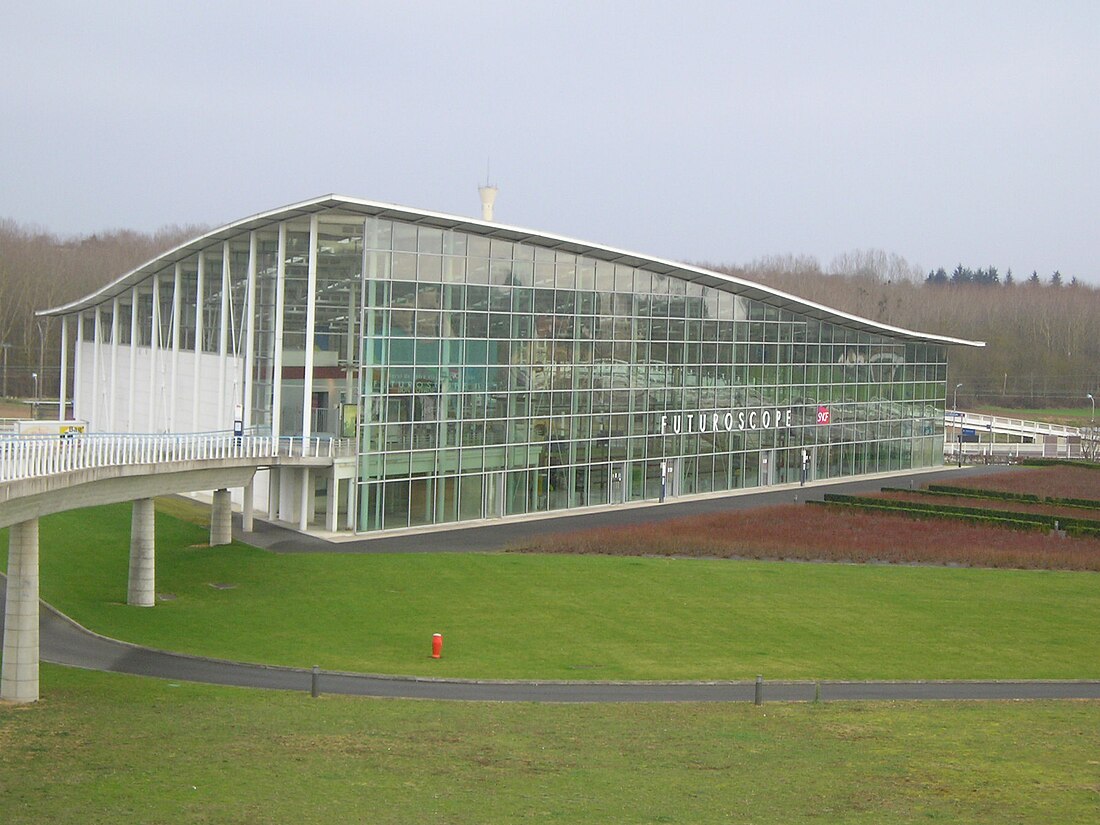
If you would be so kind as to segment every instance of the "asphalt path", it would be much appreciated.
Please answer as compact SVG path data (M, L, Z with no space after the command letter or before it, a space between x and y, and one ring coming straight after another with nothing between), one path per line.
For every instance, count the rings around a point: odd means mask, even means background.
M756 682L687 682L489 681L422 678L321 671L316 677L316 688L323 693L392 698L478 701L578 703L611 702L696 702L755 701ZM42 661L86 669L123 673L172 680L256 688L310 692L315 685L311 668L290 668L228 661L156 650L100 636L80 626L43 602L40 614L40 643ZM273 528L264 531L276 551L401 552L489 549L506 545L531 534L532 525L539 534L590 526L592 522L619 523L623 515L636 522L701 512L793 501L791 490L781 492L695 501L655 508L636 508L567 519L542 520L389 539L337 543L307 541L308 547L287 544L293 539L303 542L298 534ZM764 682L761 689L763 701L931 700L1100 699L1100 681L1010 681ZM799 489L799 493L875 489L886 483L882 478L867 482ZM0 614L2 618L6 586L0 589ZM889 481L892 485L923 473Z

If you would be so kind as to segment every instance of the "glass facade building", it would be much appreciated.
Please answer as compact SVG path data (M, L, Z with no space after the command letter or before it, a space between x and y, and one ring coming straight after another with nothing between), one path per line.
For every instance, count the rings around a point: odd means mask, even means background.
M347 439L354 444L354 472L339 501L346 526L363 533L526 515L925 467L942 463L948 345L976 343L888 327L719 273L498 224L330 196L240 221L172 251L82 301L52 311L77 328L73 348L76 412L96 429L195 430L227 428L236 414L252 432ZM321 500L336 479L316 474L310 501Z

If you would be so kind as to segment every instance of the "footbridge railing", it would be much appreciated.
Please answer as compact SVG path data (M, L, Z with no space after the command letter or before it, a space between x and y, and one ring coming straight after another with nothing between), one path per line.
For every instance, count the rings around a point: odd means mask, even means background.
M1027 420L1001 416L987 415L970 412L948 410L945 414L945 425L949 428L965 428L1002 434L1030 437L1052 435L1060 437L1071 437L1083 435L1082 429L1074 426Z
M67 434L63 436L0 436L0 483L99 467L145 464L165 464L220 459L267 459L288 458L317 459L349 457L355 453L352 439L337 439L326 437L281 437L250 435L239 436L226 432L180 434Z

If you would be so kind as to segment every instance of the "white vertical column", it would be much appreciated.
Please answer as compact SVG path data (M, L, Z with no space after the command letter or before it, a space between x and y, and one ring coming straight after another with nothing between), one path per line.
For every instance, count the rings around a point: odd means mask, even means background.
M310 467L302 467L301 472L300 503L299 514L299 529L303 532L307 530L311 515L313 498L311 485L312 485Z
M138 315L140 294L138 287L134 286L131 291L130 335L129 358L129 371L128 404L126 420L127 424L127 432L132 433L136 431L135 422L135 399L137 382L136 377L137 353L139 339L138 334Z
M163 390L163 375L158 376L158 363L160 356L160 274L153 276L151 306L151 331L149 367L150 374L149 397L147 412L146 432L156 432L160 429L157 425L156 406L157 392Z
M242 491L242 530L245 532L252 532L254 528L254 491L255 477L253 476L244 487Z
M84 337L84 312L80 311L77 315L77 324L74 345L74 369L73 392L74 419L81 420L86 417L86 409L83 398L79 392L80 383L84 362L81 350Z
M169 407L166 411L167 428L171 432L177 431L177 422L176 417L179 376L178 372L181 331L182 302L181 298L182 288L182 264L177 262L175 266L174 274L172 312L172 348Z
M58 408L58 421L64 421L68 397L67 387L68 379L68 316L62 316L61 320L60 349L59 401Z
M127 604L134 606L153 607L155 602L155 515L154 500L150 498L133 500L132 505L131 534L127 599Z
M230 303L230 284L231 280L230 263L230 245L227 239L222 245L222 281L220 322L218 353L218 380L216 429L222 429L227 417L225 399L225 384L227 371ZM233 416L228 416L231 425Z
M93 350L93 379L90 392L92 398L91 413L89 419L94 429L98 431L104 431L103 423L99 416L99 397L101 365L101 345L102 329L101 308L98 304L94 309Z
M272 400L272 437L277 440L281 433L281 399L284 339L284 304L285 298L286 222L279 223L277 251L276 292L274 328L274 338Z
M338 529L338 521L339 499L338 495L339 489L339 480L334 463L330 472L328 480L326 500L326 529L330 532L336 532Z
M356 492L358 485L358 476L348 479L346 492L347 500L346 529L350 531L354 531L356 526L356 515L357 499ZM442 481L437 481L438 485L442 486Z
M118 380L117 375L119 340L119 310L120 302L117 296L112 301L111 339L110 360L110 371L109 382L105 388L108 413L108 424L111 431L116 432L120 429L117 422L117 396Z
M268 518L272 520L278 520L280 517L281 487L280 489L282 470L276 466L271 466L268 471L268 499L267 508Z
M36 702L39 697L39 541L38 518L10 526L9 531L9 547L3 644L3 659L0 671L0 699L18 703Z
M205 254L199 250L197 268L196 307L194 371L192 385L192 409L191 430L196 432L200 430L199 419L199 407L201 376L201 361L203 350L203 336L204 330L203 307L204 278L205 270Z
M258 262L258 235L254 230L250 232L248 269L247 274L243 364L242 391L239 400L243 408L243 425L246 430L251 427L254 403L253 396L253 379L255 351L255 298Z
M304 439L310 437L312 430L312 397L317 280L317 267L319 228L319 218L315 213L310 219L309 255L308 262L307 297L304 361L303 404L303 417L302 434Z

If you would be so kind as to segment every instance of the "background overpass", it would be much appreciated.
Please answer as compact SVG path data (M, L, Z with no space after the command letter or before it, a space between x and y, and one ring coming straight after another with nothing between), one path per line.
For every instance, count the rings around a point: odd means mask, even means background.
M1100 431L1093 427L1081 427L1002 416L948 410L945 414L945 456L953 460L958 458L960 449L963 457L973 458L982 456L1092 458L1097 458L1096 442Z

